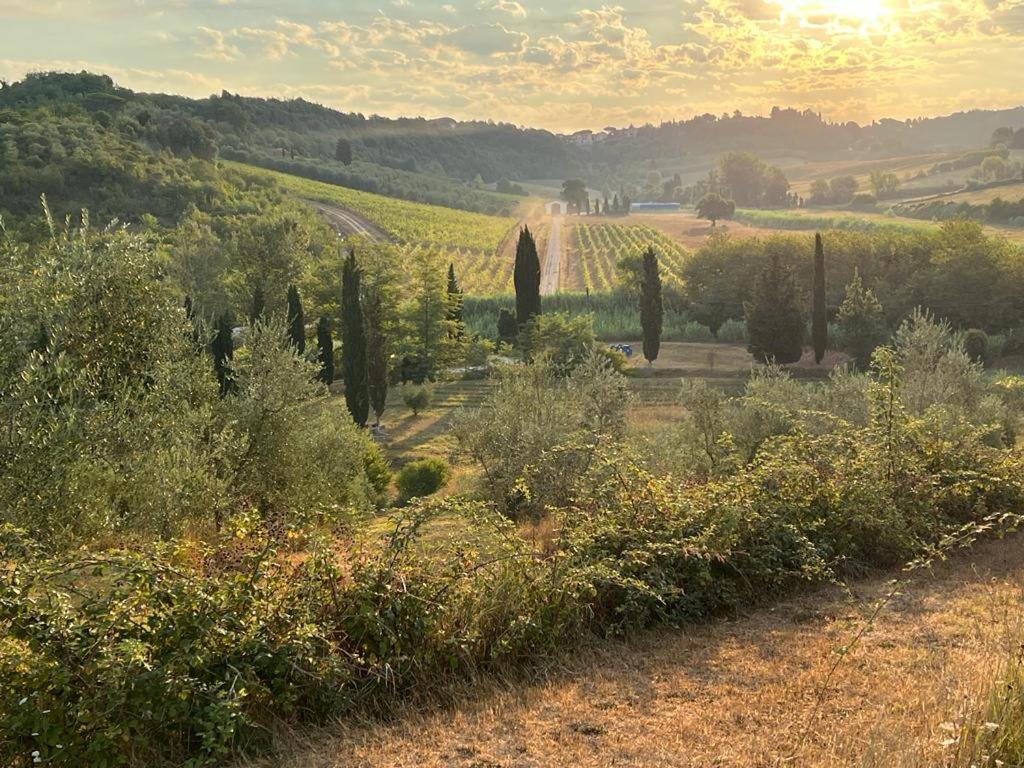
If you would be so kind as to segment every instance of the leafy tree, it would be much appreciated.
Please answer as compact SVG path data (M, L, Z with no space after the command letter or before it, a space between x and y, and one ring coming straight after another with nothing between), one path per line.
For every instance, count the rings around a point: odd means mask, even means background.
M499 341L510 345L515 343L518 332L518 326L515 315L504 307L499 310L497 325L497 332Z
M369 415L369 407L366 335L361 304L360 289L361 272L353 249L349 254L343 265L342 276L342 376L344 381L346 405L355 423L360 426L365 426Z
M409 259L409 278L407 289L410 296L404 307L407 351L416 357L427 370L428 376L432 376L434 371L453 361L458 343L454 324L448 319L450 315L450 298L446 276L441 255L432 249L418 249Z
M215 332L211 345L211 351L214 362L214 368L219 384L219 389L221 397L225 396L231 391L230 364L234 352L233 325L232 319L229 311L225 310L219 317L215 326Z
M870 367L872 354L877 346L884 342L887 334L881 305L873 292L864 286L858 270L855 270L853 279L846 289L846 295L839 310L837 318L841 348L852 356L860 369L865 370Z
M352 165L353 159L353 155L351 143L346 138L339 138L336 143L335 156L335 160L347 166Z
M816 179L811 183L809 201L813 204L826 204L830 199L831 191L828 181L823 179Z
M399 334L399 294L402 289L396 264L400 261L392 245L368 244L360 252L361 283L367 343L368 391L370 402L378 425L387 405L388 383L390 379L393 350Z
M735 205L734 201L725 199L720 195L716 193L710 193L702 197L697 204L696 209L698 217L712 222L712 226L716 226L717 220L732 217L735 212Z
M334 342L329 320L324 316L320 316L317 326L318 360L320 364L319 378L326 387L334 382Z
M521 331L519 341L526 359L532 361L543 359L547 361L559 375L567 375L592 354L596 339L591 315L570 316L564 312L535 316Z
M643 352L650 365L657 359L659 351L663 324L663 310L662 287L657 258L652 247L647 249L643 257L641 300L641 325L643 333Z
M402 390L403 401L409 409L413 411L413 415L417 416L431 404L433 393L431 386L425 383L412 383L403 385Z
M857 191L859 184L854 176L850 175L845 175L831 179L829 186L829 197L832 202L840 205L849 203L853 198Z
M585 182L580 179L573 179L563 182L561 196L570 206L575 208L578 212L583 210L587 200L588 195Z
M364 317L366 328L367 356L367 376L369 401L375 415L375 422L378 427L386 407L389 378L389 341L386 334L386 319L381 294L373 291L366 297Z
M516 315L517 325L521 328L532 318L541 314L541 297L540 292L541 268L535 240L528 227L524 227L520 234L517 246L514 270L514 283L516 295Z
M900 188L900 178L893 172L875 171L870 174L870 183L872 191L877 199L892 195Z
M290 339L294 347L300 355L304 354L306 345L305 328L305 316L300 296L297 288L292 284L288 289L288 314L287 319Z
M799 294L792 271L784 267L777 253L769 256L768 261L755 285L751 299L745 306L749 340L748 350L762 363L772 362L782 365L799 361L802 356L805 327Z
M828 340L828 330L825 259L821 234L815 234L814 273L812 295L812 341L816 363L820 365L824 358Z

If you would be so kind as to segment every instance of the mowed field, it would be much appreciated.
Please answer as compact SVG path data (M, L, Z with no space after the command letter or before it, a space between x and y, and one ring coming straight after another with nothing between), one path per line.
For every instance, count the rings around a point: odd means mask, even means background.
M902 179L928 169L937 164L957 157L960 153L924 153L871 160L858 159L823 161L797 162L791 165L784 163L783 168L791 184L791 191L804 196L809 195L812 183L817 180L830 180L838 176L853 175L857 180L861 190L870 190L870 174L875 171L892 172Z

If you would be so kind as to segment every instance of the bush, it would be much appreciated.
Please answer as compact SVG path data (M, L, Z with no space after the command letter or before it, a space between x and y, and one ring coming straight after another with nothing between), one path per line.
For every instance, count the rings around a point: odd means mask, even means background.
M417 384L412 383L403 385L402 390L403 403L413 411L413 415L417 416L431 404L433 397L433 388L428 384Z
M988 360L989 350L989 337L985 332L979 329L970 329L963 334L963 342L964 350L970 359L976 362L984 364Z
M741 320L729 319L719 329L716 337L718 341L729 343L745 343L747 340L747 332L746 323Z
M400 496L400 500L404 502L411 499L430 495L438 491L447 484L450 474L450 468L447 462L440 458L428 457L407 463L399 472L396 479L396 483Z

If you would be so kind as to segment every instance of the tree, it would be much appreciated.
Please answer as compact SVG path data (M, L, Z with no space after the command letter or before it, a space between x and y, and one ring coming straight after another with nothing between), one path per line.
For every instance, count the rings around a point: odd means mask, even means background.
M386 407L388 387L389 369L388 339L385 334L384 308L382 304L382 298L380 292L372 292L366 297L365 318L367 353L367 381L369 402L375 414L375 422L378 427Z
M250 321L255 321L259 319L263 316L265 309L265 297L262 282L257 282L253 291L249 317Z
M702 197L697 204L696 209L698 217L704 219L711 221L713 227L717 225L717 220L733 216L735 212L735 203L731 200L727 200L716 193L710 193Z
M779 256L773 253L754 287L751 300L745 305L749 342L748 350L762 363L788 364L800 361L803 352L804 320L796 284L792 272L784 267Z
M582 211L585 205L588 195L585 182L580 179L573 179L563 182L561 196L571 207L575 207L577 212Z
M841 348L853 357L858 367L865 371L870 365L872 354L877 346L885 341L886 333L882 307L872 290L864 287L858 270L855 270L851 283L847 286L845 297L837 315Z
M361 284L363 304L364 326L366 330L368 393L370 405L375 415L375 422L378 426L386 408L394 345L399 330L400 290L399 275L396 265L399 260L393 246L382 244L369 244L360 251Z
M352 164L353 160L353 156L351 144L346 138L339 138L337 141L335 153L335 159L339 162L347 166Z
M643 256L641 302L641 325L643 333L643 352L650 365L657 359L659 351L663 324L663 310L662 287L657 258L652 247L648 249Z
M453 324L449 320L450 306L446 274L440 254L433 249L419 249L409 257L409 280L406 292L411 294L404 307L404 312L408 334L409 350L425 368L429 377L434 371L453 361L457 340Z
M365 426L369 412L366 337L361 304L360 289L361 272L353 249L349 254L343 265L342 276L342 374L345 386L345 398L348 409L355 423L360 426Z
M288 289L287 299L288 303L288 314L287 319L289 336L292 344L300 355L304 354L306 345L305 330L305 316L300 296L297 287L291 284Z
M216 323L214 336L211 343L211 353L213 357L215 372L218 380L220 396L225 397L231 390L230 365L234 350L233 325L230 312L225 310L219 317Z
M852 200L857 191L859 185L855 177L851 175L845 175L831 179L829 186L829 197L832 202L838 204L847 204Z
M810 189L810 195L809 199L812 204L824 204L829 201L831 192L828 181L821 179L817 179L812 182Z
M329 321L326 317L320 316L317 327L318 360L320 364L319 378L326 386L330 386L334 380L334 343Z
M497 328L498 338L500 342L508 344L514 344L518 333L518 327L515 315L505 308L500 308L497 323Z
M464 334L463 313L463 293L460 287L454 271L454 266L451 262L449 265L447 283L448 307L447 320L452 326L450 330L457 338L461 338Z
M814 350L816 364L820 365L824 357L828 340L825 261L821 234L815 234L815 247L812 304L812 343Z
M541 314L541 298L540 294L541 268L535 240L528 227L524 227L520 234L517 246L514 270L514 284L516 295L516 314L517 324L521 328L535 316Z
M873 171L870 176L870 183L873 194L878 199L894 194L900 188L900 182L899 178L895 173L879 171Z

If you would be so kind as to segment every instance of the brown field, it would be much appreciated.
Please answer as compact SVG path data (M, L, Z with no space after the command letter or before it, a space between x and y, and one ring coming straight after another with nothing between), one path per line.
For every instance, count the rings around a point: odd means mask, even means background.
M872 160L855 159L804 163L784 166L783 169L790 181L792 191L802 195L808 195L812 182L819 179L829 180L838 176L853 175L859 183L861 190L870 190L870 174L875 171L884 171L896 173L902 180L908 174L913 175L938 163L957 157L961 153L927 153Z
M759 766L911 768L959 764L955 745L944 745L964 718L971 717L1021 639L1020 605L1024 594L1024 540L1019 536L999 542L987 542L911 578L872 620L873 608L893 593L887 574L843 589L819 588L782 603L704 625L644 634L628 641L603 643L540 665L532 679L490 680L447 694L454 704L401 713L392 723L341 725L301 738L291 737L286 755L271 764L283 768L552 768Z
M978 205L987 204L998 197L1008 201L1016 201L1024 197L1024 182L985 189L972 190L941 197L944 202L967 203Z
M626 217L612 219L609 221L631 225L647 225L664 233L689 249L699 249L711 234L724 233L734 237L748 237L773 233L775 230L760 228L733 221L721 221L713 228L707 220L698 219L693 211L684 210L678 213L648 214L632 214Z

